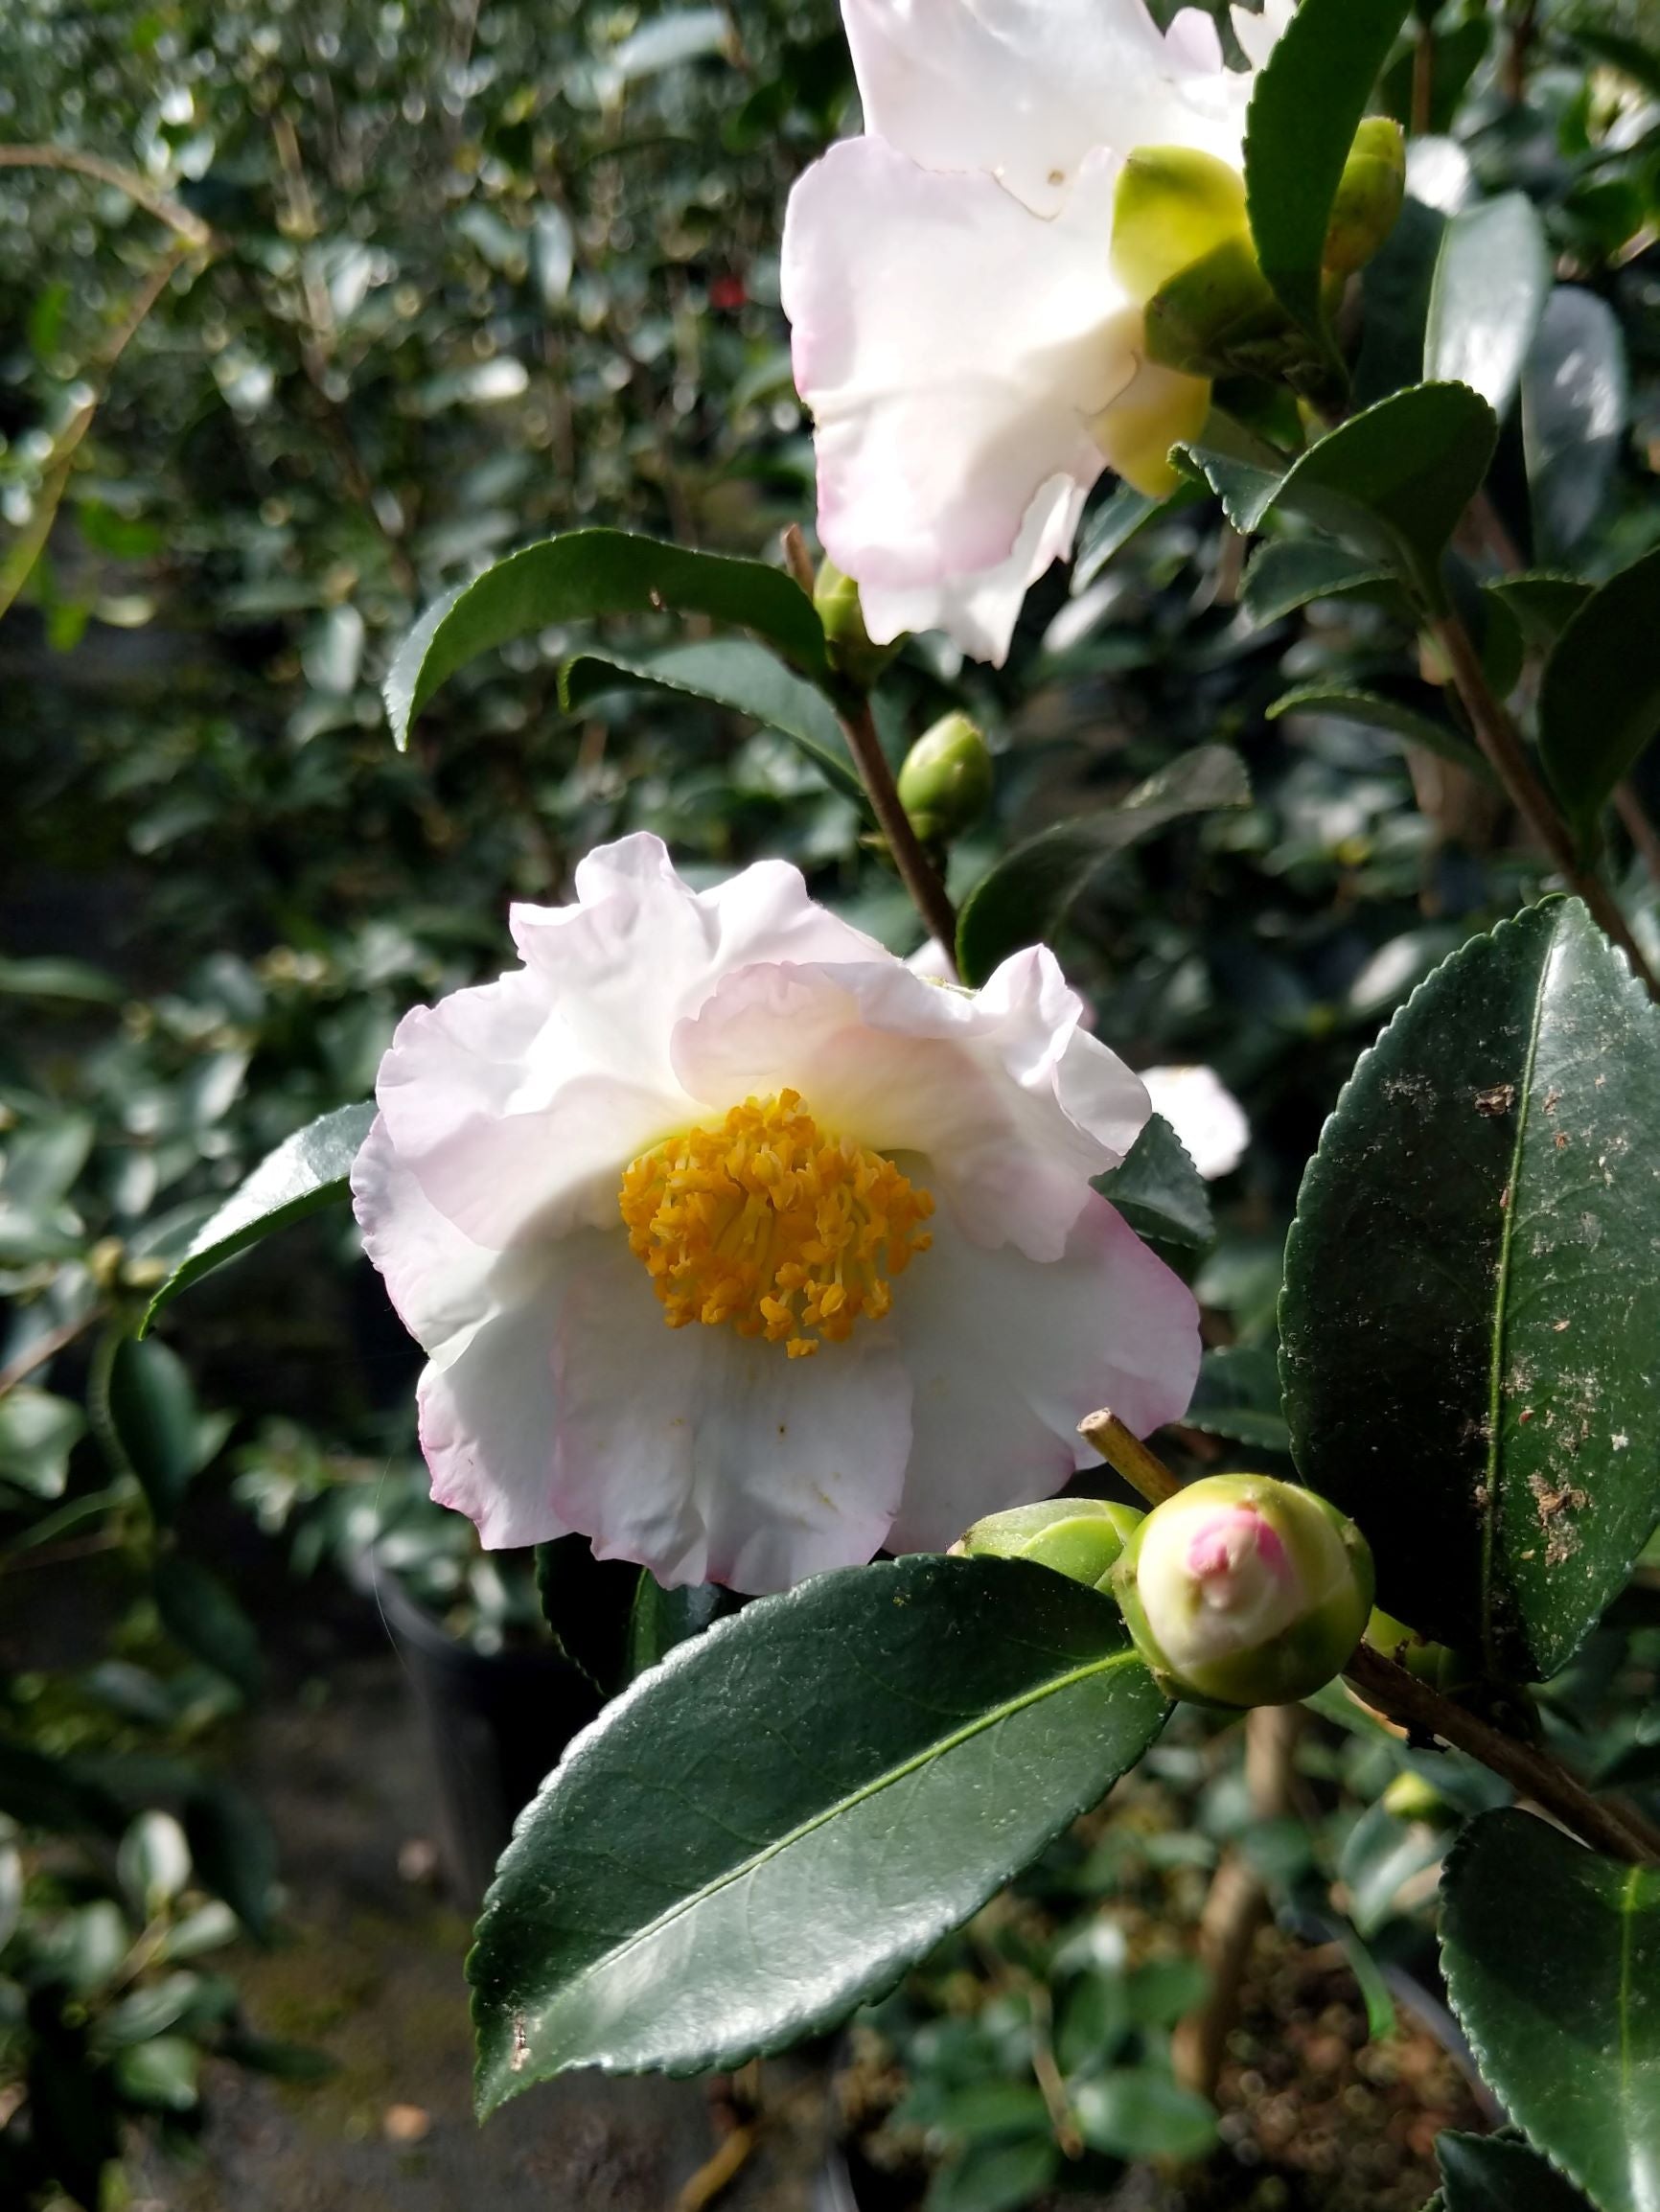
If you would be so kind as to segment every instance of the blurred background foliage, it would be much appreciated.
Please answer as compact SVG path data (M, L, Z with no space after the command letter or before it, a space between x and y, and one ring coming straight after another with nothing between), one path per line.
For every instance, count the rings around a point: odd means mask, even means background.
M689 700L634 692L561 715L555 673L574 635L550 634L473 664L424 715L406 755L389 742L379 692L391 654L424 606L512 546L587 521L773 555L781 529L812 510L809 431L776 299L782 199L814 153L856 121L850 71L832 5L602 7L588 0L10 0L0 23L0 2191L7 2202L119 2200L122 2131L133 2120L181 2145L197 2124L204 2054L291 2076L322 2062L255 2034L212 1954L274 1935L272 1839L234 1775L248 1713L315 1661L285 1642L292 1574L395 1578L427 1619L486 1659L536 1642L529 1560L486 1560L456 1519L425 1503L408 1410L413 1363L343 1224L325 1216L179 1302L158 1340L129 1339L163 1265L219 1201L290 1129L361 1097L401 1010L496 971L510 898L558 900L589 845L630 828L670 841L689 873L782 853L818 893L908 953L920 932L853 807L780 737ZM1215 1188L1215 1239L1178 1256L1207 1305L1215 1354L1186 1442L1195 1461L1281 1466L1272 1306L1303 1164L1357 1050L1443 953L1542 879L1496 797L1456 755L1457 717L1389 602L1347 597L1281 616L1240 605L1241 545L1211 501L1177 499L1146 520L1108 486L1069 573L1033 591L1006 670L963 667L935 637L911 641L884 690L896 752L948 705L966 705L999 757L993 817L952 855L959 892L1017 836L1116 798L1196 743L1221 741L1247 761L1254 802L1187 823L1102 869L1073 907L1060 949L1102 1035L1135 1064L1202 1060L1245 1102L1254 1142L1243 1166ZM1338 2201L1287 2158L1314 2080L1333 2086L1333 2154L1381 2129L1400 2156L1344 2203L1416 2203L1428 2139L1390 2131L1360 2048L1399 2053L1390 1975L1420 1972L1447 1801L1481 1786L1345 1715L1302 1750L1300 1820L1255 1817L1234 1739L1189 1717L1128 1794L859 2029L840 2053L842 2108L876 2201L995 2212L1131 2160L1201 2156L1215 2118L1168 2071L1169 2028L1196 2000L1188 1951L1198 1888L1221 1843L1245 1836L1268 1871L1290 1934L1326 1962L1262 1967L1262 2007L1284 1997L1343 2051L1288 2084L1236 2052L1193 2203ZM1519 192L1536 211L1558 285L1508 417L1486 541L1467 557L1601 578L1660 541L1660 33L1645 5L1421 4L1384 89L1414 136L1413 201L1368 278L1358 381L1364 398L1411 380L1449 215L1482 196ZM1612 1615L1566 1684L1553 1719L1631 1787L1660 1782L1660 1739L1639 1715L1660 1656L1640 1595ZM569 1666L605 1686L623 1662L579 1596ZM1660 949L1633 814L1613 857L1650 950ZM1470 2118L1440 2077L1412 2111ZM1057 2122L1054 2082L1071 2083L1081 2145ZM1268 714L1294 686L1326 703Z

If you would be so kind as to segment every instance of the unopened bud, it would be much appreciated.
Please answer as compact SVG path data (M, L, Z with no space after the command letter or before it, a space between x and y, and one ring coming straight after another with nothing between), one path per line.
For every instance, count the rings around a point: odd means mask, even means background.
M1115 194L1111 260L1113 271L1131 298L1144 304L1174 277L1231 240L1249 239L1244 180L1237 171L1216 157L1184 147L1139 148L1124 163Z
M1148 354L1155 362L1191 376L1218 377L1257 365L1271 373L1284 348L1287 327L1284 311L1263 276L1248 238L1234 236L1173 275L1147 302L1145 315Z
M1096 1589L1105 1589L1112 1570L1144 1516L1137 1509L1098 1499L1052 1499L994 1514L973 1525L954 1549L968 1556L1026 1557L1072 1579Z
M936 722L911 749L897 777L898 795L919 835L928 842L946 841L974 825L990 804L994 780L991 755L980 728L963 713L953 711Z
M1322 258L1326 269L1348 275L1361 269L1389 237L1400 213L1405 192L1405 140L1399 125L1388 117L1371 117L1361 123L1336 192Z
M869 691L899 649L901 639L880 647L871 641L866 631L857 583L826 557L819 565L814 594L814 605L823 630L829 658L833 667L863 691Z
M1370 1550L1354 1526L1315 1493L1266 1476L1236 1474L1204 1478L1157 1507L1143 1521L1114 1571L1113 1587L1140 1652L1168 1694L1234 1708L1297 1701L1322 1686L1342 1669L1362 1636L1371 1607L1373 1577Z

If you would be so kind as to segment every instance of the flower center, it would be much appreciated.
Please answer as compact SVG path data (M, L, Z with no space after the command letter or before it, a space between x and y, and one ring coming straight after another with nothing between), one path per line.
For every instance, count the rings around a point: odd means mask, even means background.
M717 1129L695 1127L666 1140L628 1164L618 1197L632 1250L646 1267L670 1326L728 1324L742 1336L783 1342L791 1358L814 1355L821 1343L845 1341L859 1317L879 1321L892 1303L891 1280L933 1240L923 1226L934 1209L930 1192L914 1187L888 1158L823 1132L795 1091L762 1100L751 1097L730 1110Z

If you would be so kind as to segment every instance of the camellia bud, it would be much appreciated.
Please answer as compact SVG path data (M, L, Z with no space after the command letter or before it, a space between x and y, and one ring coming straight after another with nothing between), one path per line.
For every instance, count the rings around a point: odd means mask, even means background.
M1145 304L1174 277L1232 241L1249 241L1244 180L1238 172L1214 156L1183 147L1140 148L1125 160L1115 194L1111 259L1113 270L1132 299Z
M1262 275L1248 237L1229 238L1171 277L1146 303L1145 321L1148 354L1153 361L1190 376L1212 378L1238 372L1259 355L1265 369L1271 372L1285 345L1285 312Z
M1342 1669L1361 1638L1371 1610L1373 1578L1370 1550L1353 1524L1313 1492L1265 1476L1239 1474L1204 1478L1157 1507L1143 1521L1114 1570L1112 1584L1140 1652L1170 1694L1235 1708L1297 1701L1322 1686Z
M1365 265L1389 236L1400 213L1405 192L1405 141L1399 125L1388 117L1371 117L1362 122L1344 169L1333 204L1322 259L1326 269L1349 275Z
M863 691L869 691L899 649L902 639L878 647L866 633L857 583L825 557L818 567L814 595L814 607L820 619L831 665Z
M954 710L933 725L911 747L898 773L897 789L902 803L923 841L943 841L973 826L990 804L995 780L991 755L981 732L966 714Z
M1144 1516L1137 1509L1101 1500L1082 1498L1049 1500L992 1515L972 1526L953 1550L967 1555L1027 1558L1092 1588L1107 1589L1109 1575Z

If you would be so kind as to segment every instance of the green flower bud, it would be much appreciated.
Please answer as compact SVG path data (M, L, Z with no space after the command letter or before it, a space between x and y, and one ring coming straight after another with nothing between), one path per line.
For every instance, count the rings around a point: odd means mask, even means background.
M1249 241L1244 180L1237 171L1216 157L1183 147L1140 148L1126 159L1115 194L1111 260L1113 270L1132 299L1145 303L1178 274L1232 240Z
M1168 1694L1235 1708L1298 1701L1340 1671L1359 1641L1371 1608L1373 1579L1370 1550L1352 1523L1312 1492L1263 1475L1210 1476L1188 1486L1149 1512L1114 1570L1112 1584L1139 1650Z
M1388 238L1399 215L1405 193L1405 142L1400 127L1389 117L1371 117L1361 123L1335 195L1323 255L1325 268L1349 275L1364 266Z
M870 690L900 647L901 639L880 647L871 641L865 629L858 585L826 557L818 568L813 601L823 629L830 664L862 691Z
M924 841L943 841L970 827L983 815L992 797L994 774L991 756L982 733L963 712L951 712L934 724L911 749L896 779L900 799Z
M1135 1508L1094 1499L1055 1499L1019 1508L984 1518L969 1529L954 1551L969 1555L1028 1558L1086 1586L1105 1590L1111 1571L1143 1517Z
M1148 354L1155 362L1188 375L1211 378L1233 374L1258 362L1265 373L1272 374L1284 349L1287 328L1284 311L1261 273L1249 239L1242 235L1226 240L1168 279L1146 304L1145 321Z
M1386 1657L1395 1662L1418 1679L1446 1694L1470 1686L1480 1677L1480 1667L1467 1656L1444 1645L1425 1639L1405 1623L1378 1608L1372 1611L1365 1633L1365 1641Z

